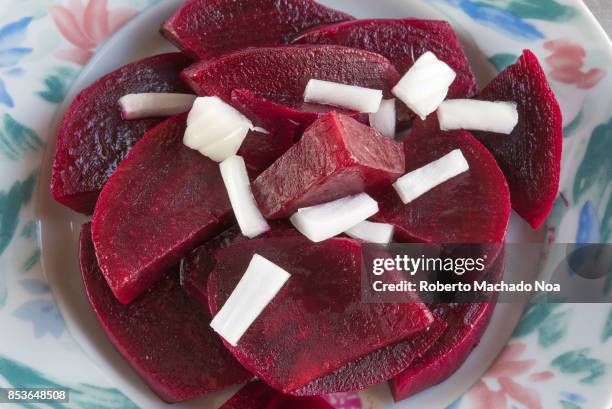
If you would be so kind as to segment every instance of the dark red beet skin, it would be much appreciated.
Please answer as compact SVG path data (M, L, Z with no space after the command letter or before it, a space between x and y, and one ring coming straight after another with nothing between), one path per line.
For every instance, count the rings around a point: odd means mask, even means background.
M189 87L182 82L178 74L191 62L181 54L174 53L151 57L128 65L103 77L82 91L76 98L64 116L57 134L57 143L52 172L51 189L54 199L78 212L89 214L93 212L100 190L134 144L149 130L159 123L162 119L146 119L130 121L123 120L117 102L123 96L130 93L163 92L190 93Z
M503 243L507 229L510 215L510 204L508 188L504 176L492 156L483 145L470 134L464 131L444 132L439 130L437 121L434 117L423 123L417 120L411 134L404 143L406 155L406 171L410 172L436 160L456 149L460 149L471 167L468 171L430 190L409 204L403 204L395 190L391 187L375 197L379 200L380 212L373 218L380 222L390 223L396 226L396 238L401 241L439 244L456 243L482 244L489 243Z
M511 194L512 208L534 228L540 227L548 216L558 192L562 149L562 115L557 101L548 83L545 75L535 55L527 49L516 63L501 73L478 95L478 99L494 101L514 101L518 104L519 123L510 136L485 132L473 133L492 153L507 179Z
M254 48L235 52L213 59L201 61L183 71L182 76L198 95L218 96L230 104L232 90L245 89L260 96L273 98L280 96L302 98L308 81L312 78L384 90L386 98L391 98L391 90L400 79L398 72L387 59L375 53L332 45L307 45L303 46L284 46L272 48Z
M444 332L447 326L446 321L436 318L430 327L394 345L383 348L362 357L346 365L331 373L316 379L299 389L291 392L292 395L305 396L312 396L361 390L386 381L397 375L407 368L416 360L429 350Z
M260 379L275 388L286 393L299 388L319 377L335 370L360 357L383 347L394 344L432 324L433 318L424 304L415 302L403 304L362 303L360 294L361 260L361 244L354 240L337 238L318 243L313 243L295 231L269 237L239 242L216 252L216 266L208 281L209 306L214 316L219 311L243 275L253 255L257 253L291 273L290 279L242 337L237 346L226 345L238 360Z
M94 213L92 231L100 267L117 299L123 303L129 303L161 277L165 270L174 265L195 246L219 233L229 226L232 216L230 203L217 164L199 153L186 147L182 142L186 124L186 113L167 120L149 132L135 146L104 187Z
M309 31L296 38L294 44L336 44L373 52L383 55L391 61L401 74L407 72L418 58L428 51L432 52L440 59L445 62L458 74L449 91L449 98L463 98L467 96L473 96L477 91L477 84L468 60L465 55L462 47L449 23L444 21L409 19L373 19L350 21L317 28Z
M244 48L258 46L274 46L288 43L296 35L303 30L320 25L353 19L351 16L323 6L311 0L189 0L162 26L162 34L185 53L195 59L206 59L213 56Z
M113 344L158 396L168 403L181 401L208 394L235 384L246 382L253 376L241 366L224 347L220 339L208 325L211 316L190 299L180 286L176 269L169 270L165 277L135 302L128 306L119 304L109 288L98 266L91 238L90 224L85 224L82 230L80 242L80 260L82 277L89 300L102 327Z
M261 382L251 382L245 386L219 409L333 409L332 406L320 397L305 397L301 398L285 395Z
M377 131L350 118L336 113L329 113L311 126L304 134L301 140L288 151L254 181L252 188L260 209L266 218L282 218L291 215L301 208L328 202L346 196L373 189L380 189L389 185L404 173L405 164L401 144L381 134Z

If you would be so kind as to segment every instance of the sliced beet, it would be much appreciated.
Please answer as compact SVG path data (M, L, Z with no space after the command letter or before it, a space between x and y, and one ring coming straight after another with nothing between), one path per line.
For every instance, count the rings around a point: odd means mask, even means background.
M511 194L512 208L534 228L540 227L548 216L558 192L562 146L562 115L557 101L547 81L546 76L535 55L527 49L515 64L510 66L500 74L478 95L478 99L494 101L514 101L518 104L519 123L510 136L485 132L473 133L492 153L507 179Z
M265 98L286 97L302 98L308 81L313 78L383 90L387 98L392 97L391 90L400 79L398 72L388 60L380 55L366 51L332 45L307 45L303 46L285 46L270 48L253 48L235 52L213 59L201 61L184 70L182 76L199 95L218 96L230 104L232 90L245 89Z
M379 189L389 185L404 173L405 164L401 144L390 138L384 136L374 129L360 123L351 118L332 112L320 119L307 130L300 141L289 150L255 180L252 186L254 195L263 214L268 218L281 218L291 215L300 208L327 202L346 196L372 189Z
M445 62L458 74L449 91L449 98L463 98L467 96L473 96L477 91L477 84L468 60L456 35L450 24L444 21L409 19L371 19L350 21L316 28L305 33L296 38L294 43L301 44L335 44L373 52L383 55L391 61L401 74L407 72L418 58L428 51L432 52L441 60Z
M407 173L436 160L456 149L460 149L471 167L468 171L436 187L410 203L404 204L393 188L388 188L375 198L379 200L380 212L373 218L380 222L390 223L396 226L396 238L401 241L439 244L458 243L474 244L503 243L508 226L510 213L509 191L504 176L492 156L483 145L470 134L464 131L441 132L434 115L424 123L417 120L411 134L404 142L406 157ZM491 259L495 259L496 253Z
M102 191L94 213L92 231L100 267L117 299L123 303L129 303L161 277L165 270L174 265L192 248L229 227L232 218L231 207L217 163L186 147L182 141L186 126L186 113L167 120L149 132L134 147L110 179Z
M436 318L430 327L394 345L383 348L362 357L346 365L331 373L316 379L299 389L291 392L292 395L303 396L312 396L361 390L386 381L394 377L410 366L410 364L426 353L443 334L447 326L444 320Z
M191 62L179 53L154 56L125 66L103 77L82 91L76 98L64 116L57 134L57 146L53 165L51 188L53 196L57 201L81 213L92 214L101 189L135 142L139 140L145 133L159 123L162 119L147 119L128 121L122 119L118 101L122 96L132 93L159 92L190 93L190 88L180 80L180 72Z
M304 397L300 398L292 396L285 395L262 382L251 382L245 386L219 409L333 409L332 406L320 397Z
M274 46L288 43L296 35L303 30L320 25L353 19L349 15L321 5L311 0L189 0L162 26L162 34L185 53L195 59L205 59L239 49L257 46Z
M315 244L295 231L237 243L216 252L216 267L208 280L209 307L214 316L232 292L243 275L253 255L257 253L291 273L290 279L245 333L236 347L226 344L237 359L260 379L273 387L286 393L299 388L319 377L335 370L360 357L383 347L394 344L432 324L433 320L426 306L419 302L401 304L361 303L361 243L351 239L336 238Z
M297 125L289 121L278 121L275 127L268 133L256 131L250 131L237 154L244 158L249 176L253 179L257 177L293 146L297 132Z
M207 324L212 320L207 311L198 307L180 287L176 268L169 270L163 279L135 302L130 305L122 305L115 298L98 266L91 237L91 224L85 224L82 229L80 241L80 258L81 272L87 294L96 316L109 339L155 393L166 402L177 402L208 394L235 384L246 382L253 376L241 366L224 347L220 339Z
M350 116L359 121L367 125L369 119L367 115L330 106L308 103L304 102L302 97L297 98L277 97L273 100L258 96L247 90L241 89L232 91L231 97L232 105L250 119L258 126L268 129L275 129L279 123L282 124L287 121L296 124L296 136L301 136L305 130L317 120L321 118L329 112L334 111Z

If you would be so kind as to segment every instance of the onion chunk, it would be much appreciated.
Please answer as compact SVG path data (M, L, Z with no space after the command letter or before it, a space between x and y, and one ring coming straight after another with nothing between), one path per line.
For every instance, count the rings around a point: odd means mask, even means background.
M253 238L270 230L270 227L257 207L251 188L244 159L239 156L231 156L220 163L220 171L229 196L230 202L239 226L243 235L249 238Z
M196 95L175 93L140 93L136 94L128 94L120 98L118 102L122 112L123 119L128 120L170 116L189 111L197 97Z
M211 327L232 346L236 346L244 334L265 308L272 300L290 277L290 274L280 267L259 255L255 253L245 273L230 296L211 322Z
M446 131L462 129L469 130L485 131L506 134L510 134L514 129L518 123L519 117L516 103L512 102L503 102L499 101L495 102L465 99L446 100L438 107L438 117L441 129Z
M413 65L393 89L392 93L403 102L415 113L422 119L425 120L427 116L436 110L446 97L450 86L454 81L456 77L455 71L442 61L440 61L432 52L425 52Z
M295 228L307 237L314 242L320 242L340 234L348 230L372 216L378 212L378 203L367 194L362 193L357 195L345 197L328 203L299 209L290 219Z
M378 111L378 112L369 115L370 126L377 130L382 134L393 139L396 133L396 99L390 99L388 100L383 100Z
M345 108L363 113L376 113L379 109L383 96L382 90L378 90L356 86L349 85L315 79L311 79L308 83L305 90L304 97L305 102L309 102L335 106Z
M393 238L394 230L394 226L390 224L369 222L370 221L365 221L358 224L345 232L350 237L361 240L366 242L382 244L389 244Z
M469 165L460 149L456 149L439 159L409 173L397 180L393 185L404 204L408 204L435 187L469 170Z

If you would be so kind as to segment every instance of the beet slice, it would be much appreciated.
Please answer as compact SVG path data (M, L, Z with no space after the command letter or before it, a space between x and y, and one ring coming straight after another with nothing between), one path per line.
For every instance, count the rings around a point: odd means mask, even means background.
M374 52L384 56L392 62L401 74L407 72L418 58L428 51L432 52L441 60L447 63L457 74L457 78L450 88L449 93L449 98L461 98L472 96L477 92L477 84L468 60L454 31L448 22L442 21L411 19L371 19L344 22L313 29L301 35L293 41L297 44L335 44Z
M192 248L229 227L232 218L231 207L217 164L199 153L186 147L182 142L186 126L186 113L167 120L149 132L134 147L110 179L102 191L94 213L92 231L100 267L117 299L123 303L129 303L160 278L164 271L174 265Z
M286 393L301 387L314 379L333 371L362 356L378 349L398 342L430 325L433 320L426 306L419 302L402 304L362 303L360 286L362 256L360 242L351 239L335 238L319 243L313 243L295 231L237 243L216 252L216 265L208 281L209 306L214 316L219 311L243 275L253 255L258 254L277 264L291 274L290 279L243 336L237 346L226 345L238 360L260 379L273 387Z
M479 342L489 323L496 304L496 294L489 294L491 301L486 303L468 303L438 304L431 307L435 318L444 320L447 324L446 330L434 345L421 357L414 362L403 372L390 381L391 391L396 402L407 398L447 379L460 367ZM504 257L502 252L490 269L490 282L495 282L500 279L504 269Z
M297 132L297 125L290 121L283 121L279 120L274 128L268 133L256 131L250 131L237 154L244 158L248 173L251 179L254 179L264 171L293 146Z
M535 55L526 49L517 62L502 72L478 95L478 99L494 101L514 101L518 104L519 123L510 136L484 132L473 133L492 153L507 179L511 194L512 208L534 228L540 227L548 216L558 192L562 149L562 115L557 101L547 81L546 76Z
M335 107L324 105L303 102L303 97L297 98L277 97L273 100L258 96L247 90L240 89L232 91L231 96L232 105L250 119L258 126L268 129L274 129L286 121L296 124L296 136L301 136L305 130L317 120L325 116L328 112L335 111L353 118L365 124L368 124L369 119L367 114L363 114L353 111L341 109Z
M464 131L444 132L439 130L436 117L434 115L424 123L417 120L411 134L404 142L406 155L407 173L440 158L455 149L460 149L471 167L468 171L438 186L408 204L404 205L393 188L389 188L375 197L379 200L380 212L374 216L375 220L396 225L396 238L401 241L439 244L458 243L476 244L503 243L508 226L510 213L510 205L508 188L503 175L492 156L483 145L470 134ZM490 260L494 260L497 254L493 254ZM498 250L500 246L492 246Z
M214 59L201 61L184 70L182 76L195 92L201 95L218 96L230 104L232 90L245 89L265 98L286 97L302 98L308 81L313 78L383 90L387 99L392 96L390 91L400 79L398 72L387 59L375 53L334 45L308 45L304 46L284 46L272 48L255 48L234 52Z
M82 91L76 98L64 116L57 134L57 144L52 171L51 191L54 199L78 212L89 214L93 212L100 190L133 145L149 130L159 123L162 119L146 119L130 121L123 120L117 102L122 96L132 93L159 92L190 93L190 88L180 80L180 73L190 62L185 56L176 53L155 56L127 65L103 77Z
M426 353L443 334L447 326L444 320L436 318L430 327L394 345L383 348L362 357L346 365L331 373L316 379L299 389L291 392L292 395L303 396L312 396L361 390L391 379L410 366L410 364Z
M321 5L311 0L189 0L162 26L162 34L185 53L195 59L205 59L239 49L257 46L274 46L288 43L296 35L303 30L320 25L353 19L349 15Z
M254 195L263 214L268 218L281 218L293 214L297 209L327 202L346 196L373 189L379 189L389 185L404 173L405 164L401 144L390 138L384 136L374 129L360 123L351 118L332 112L316 122L305 132L301 140L289 150L255 180L252 186Z
M82 229L80 241L80 258L81 272L87 294L96 316L109 339L155 393L166 402L172 403L204 395L252 379L252 375L241 366L224 347L220 339L207 324L211 319L210 314L190 299L180 286L176 269L169 270L161 281L131 305L123 305L118 302L109 288L98 265L91 237L91 224L85 224Z
M292 396L285 395L261 382L251 382L245 386L219 409L333 409L332 406L320 397L304 397L300 398Z

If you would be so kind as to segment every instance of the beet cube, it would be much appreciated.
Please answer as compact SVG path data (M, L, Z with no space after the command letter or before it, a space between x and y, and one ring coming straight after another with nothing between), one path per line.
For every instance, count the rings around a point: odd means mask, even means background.
M352 19L351 16L323 6L311 0L189 0L162 26L162 34L186 54L195 59L206 59L213 56L244 48L258 46L274 46L288 43L297 33L312 27Z
M155 393L166 402L177 402L208 394L235 384L246 382L253 376L241 366L224 347L220 339L208 325L211 319L210 314L193 302L180 286L176 268L169 270L163 279L131 305L123 305L118 302L109 288L98 265L91 238L91 224L85 224L82 229L80 241L80 258L81 272L87 294L99 322L113 344Z
M507 179L510 190L512 206L517 213L535 228L540 227L548 217L558 193L562 147L562 115L557 101L547 81L546 76L535 55L527 49L516 63L501 73L478 95L479 99L493 101L513 101L517 103L520 121L510 136L486 132L473 133L492 153Z
M219 409L333 409L333 407L323 399L319 397L307 397L301 398L285 395L261 382L251 382L245 386Z
M404 173L405 164L401 144L350 118L336 113L329 113L311 126L304 134L301 140L289 150L253 182L253 192L263 214L268 218L280 218L292 215L297 209L327 202L346 196L369 190L382 188L389 185Z
M319 243L313 243L293 230L286 233L237 243L216 252L216 265L208 280L209 307L215 316L239 282L254 254L259 254L289 272L291 277L276 296L249 328L235 347L225 343L227 347L242 364L264 382L285 393L298 389L316 378L331 372L364 355L398 342L431 325L433 319L426 306L419 302L401 304L361 303L361 243L351 239L335 238Z
M119 98L130 93L158 92L189 93L189 87L182 82L180 75L181 70L189 64L189 60L181 54L174 53L154 56L125 66L103 77L82 91L76 98L64 116L57 134L57 146L52 171L51 191L55 200L81 213L89 214L93 212L100 190L131 148L145 133L162 121L154 118L129 121L123 121L118 103Z

